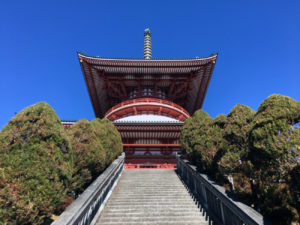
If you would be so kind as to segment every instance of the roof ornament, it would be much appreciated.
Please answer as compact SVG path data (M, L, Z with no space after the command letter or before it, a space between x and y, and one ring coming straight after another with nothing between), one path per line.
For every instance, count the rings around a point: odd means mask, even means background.
M146 30L145 28L144 35L144 59L148 59L146 60L152 59L152 52L151 37L151 33L149 28L147 28Z

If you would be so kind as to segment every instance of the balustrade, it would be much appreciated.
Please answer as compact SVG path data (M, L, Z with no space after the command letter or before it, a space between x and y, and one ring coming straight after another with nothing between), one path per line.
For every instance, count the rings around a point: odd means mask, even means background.
M59 218L52 223L52 225L73 225L77 224L82 225L86 225L94 223L97 218L96 214L99 214L111 192L122 171L123 171L124 165L125 154L123 152L122 155L117 158L91 185L61 214Z
M189 189L191 193L199 202L208 214L215 220L224 225L261 225L263 224L268 225L272 224L270 222L265 220L262 215L250 207L242 203L230 196L224 187L217 185L214 181L210 180L207 176L198 172L195 166L191 165L189 161L185 159L182 156L178 155L176 157L178 174L185 183Z

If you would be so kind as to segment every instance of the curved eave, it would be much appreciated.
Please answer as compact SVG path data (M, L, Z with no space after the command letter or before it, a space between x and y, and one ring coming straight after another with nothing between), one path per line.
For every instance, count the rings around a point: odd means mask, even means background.
M78 52L78 56L81 63L83 62L100 70L104 70L108 73L115 73L113 74L122 73L153 73L160 74L168 72L175 73L187 73L191 71L196 71L201 67L211 63L215 63L217 58L217 54L212 56L203 58L183 59L130 59L108 58L104 58L88 56Z
M173 59L157 59L153 58L151 59L133 58L110 58L95 56L89 56L82 53L78 52L78 57L81 58L81 57L87 59L103 61L111 61L130 62L171 62L185 62L189 61L191 62L207 60L211 60L216 59L218 55L217 53L212 55L208 57L192 58Z

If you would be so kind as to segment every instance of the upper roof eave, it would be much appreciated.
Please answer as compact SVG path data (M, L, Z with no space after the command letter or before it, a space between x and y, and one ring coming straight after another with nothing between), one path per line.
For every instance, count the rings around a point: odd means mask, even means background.
M81 52L77 52L79 58L82 57L95 60L106 61L112 61L110 60L119 61L125 61L129 62L131 61L138 62L153 61L151 62L159 61L157 62L169 61L173 62L180 61L196 61L211 60L216 59L218 55L218 53L214 53L210 56L206 57L189 58L173 59L153 59L133 58L108 58L96 56L89 56Z

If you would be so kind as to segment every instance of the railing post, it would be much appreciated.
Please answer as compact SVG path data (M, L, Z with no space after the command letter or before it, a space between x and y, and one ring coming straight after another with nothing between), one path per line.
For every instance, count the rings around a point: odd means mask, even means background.
M226 225L225 214L224 216L223 202L222 204L221 200L219 200L221 212L222 220L223 225Z
M206 191L205 187L203 183L199 184L201 185L202 195L204 202L204 206L207 210L208 209L208 205Z
M193 176L193 180L194 186L193 184L194 191L193 191L196 196L198 196L198 194L197 181L196 176Z
M189 187L190 185L190 178L189 171L187 167L185 167L186 171L186 180Z

